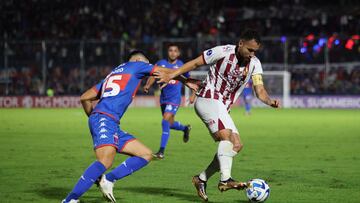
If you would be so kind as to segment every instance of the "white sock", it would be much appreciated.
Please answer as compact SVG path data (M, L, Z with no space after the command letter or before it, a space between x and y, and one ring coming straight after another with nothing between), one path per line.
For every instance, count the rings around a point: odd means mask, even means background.
M219 161L220 167L220 179L221 181L225 181L231 178L231 173L232 163L233 157L238 153L233 150L233 145L230 141L226 140L224 140L219 142L218 151L217 156Z
M204 171L200 173L199 178L203 181L207 181L207 176L205 171Z

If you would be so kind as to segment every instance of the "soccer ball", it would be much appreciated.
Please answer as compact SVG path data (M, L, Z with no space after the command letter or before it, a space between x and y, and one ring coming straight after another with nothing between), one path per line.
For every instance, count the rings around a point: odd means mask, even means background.
M270 193L270 189L268 185L264 180L260 179L253 179L249 181L249 185L246 190L246 194L248 199L252 202L263 202L269 197Z

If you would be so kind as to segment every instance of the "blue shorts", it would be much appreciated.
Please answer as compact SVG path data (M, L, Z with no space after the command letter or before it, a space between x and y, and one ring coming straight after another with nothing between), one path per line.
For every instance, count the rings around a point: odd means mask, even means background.
M253 95L252 94L252 89L248 88L245 88L243 91L243 96L244 100L250 100L251 99Z
M161 104L161 107L162 115L165 113L170 113L174 115L176 115L176 114L178 110L179 106L170 104Z
M106 115L98 113L95 113L90 115L88 122L90 131L92 136L94 149L96 149L105 146L114 146L120 154L126 145L126 144L136 139L135 137L121 130L117 122L112 118Z

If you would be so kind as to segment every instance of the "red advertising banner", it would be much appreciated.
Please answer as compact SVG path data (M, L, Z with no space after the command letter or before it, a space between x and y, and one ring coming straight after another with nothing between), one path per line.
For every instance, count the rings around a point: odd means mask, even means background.
M80 108L81 104L78 96L57 96L53 97L39 96L0 96L0 108ZM349 108L356 109L360 109L360 96L292 96L290 100L291 100L291 108L332 108L345 109ZM138 96L134 98L131 107L154 107L159 106L159 97L153 96ZM255 107L262 107L266 106L254 97L252 100L252 105ZM232 106L237 106L243 103L242 101L238 101ZM184 96L182 104L183 106L185 102ZM280 101L282 99L279 97Z
M0 108L76 108L81 107L81 104L78 96L59 96L55 97L37 96L2 96L4 97L0 97Z
M57 96L53 97L39 96L0 96L0 108L80 108L81 104L78 96ZM138 96L134 98L134 99L131 105L133 107L152 107L159 106L159 97L151 96Z

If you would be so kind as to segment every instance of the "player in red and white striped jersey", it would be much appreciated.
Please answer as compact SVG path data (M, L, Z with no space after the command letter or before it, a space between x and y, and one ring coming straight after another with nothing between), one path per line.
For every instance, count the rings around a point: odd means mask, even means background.
M229 189L245 189L246 183L234 181L231 176L232 161L234 156L242 149L243 145L240 139L239 133L229 113L230 108L242 92L250 78L252 79L255 92L258 98L264 103L275 108L279 108L279 100L271 100L264 87L261 74L263 73L260 61L254 54L260 47L260 37L256 31L252 30L247 30L241 36L237 46L233 45L218 46L204 51L202 55L188 62L178 69L170 73L160 72L155 73L160 82L167 82L179 75L192 70L203 65L210 65L210 69L207 76L197 94L198 97L195 103L195 108L196 112L208 128L215 141L219 141L218 150L209 166L202 172L198 175L193 177L193 182L200 197L207 201L208 199L206 192L206 182L215 172L220 171L220 181L217 188L221 191L225 191Z
M218 100L223 102L225 106L229 109L231 105L237 99L247 83L251 76L263 73L262 68L259 59L254 56L248 59L242 65L236 56L236 50L238 47L234 45L226 45L224 46L218 46L214 48L207 50L202 54L203 60L206 64L210 64L210 70L204 82L204 86L198 94L198 96L205 98L210 98Z

